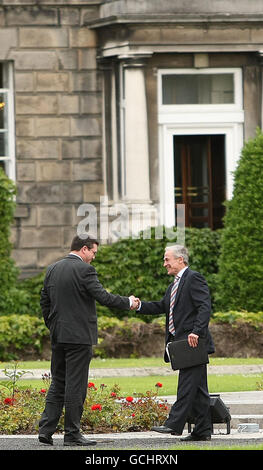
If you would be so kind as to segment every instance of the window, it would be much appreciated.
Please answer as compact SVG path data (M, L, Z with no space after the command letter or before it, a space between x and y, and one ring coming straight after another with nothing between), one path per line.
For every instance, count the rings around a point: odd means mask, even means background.
M240 92L242 80L242 74L241 69L234 68L224 69L211 69L167 69L159 71L160 76L159 85L159 108L161 112L175 112L183 109L195 111L199 110L204 111L206 106L206 111L233 110L238 110L242 109L242 96Z
M0 63L0 165L11 179L15 180L15 154L14 131L14 106L12 65L11 63Z
M163 75L162 79L163 97L163 104L219 104L234 103L234 85L233 74L228 74L197 74L193 75L177 74Z

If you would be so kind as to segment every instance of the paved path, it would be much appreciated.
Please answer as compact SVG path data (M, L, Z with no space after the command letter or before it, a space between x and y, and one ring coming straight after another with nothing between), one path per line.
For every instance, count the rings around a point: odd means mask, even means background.
M134 432L84 435L89 439L96 439L97 445L88 450L112 450L135 449L147 450L152 449L172 449L184 445L186 449L190 445L180 441L180 437L168 435L164 435L150 431L146 432ZM12 436L0 435L0 450L69 450L63 447L63 436L57 434L53 436L54 442L53 447L38 443L37 435L24 435ZM198 442L199 447L229 446L263 444L263 431L256 433L238 433L237 430L232 430L230 434L219 433L213 434L211 441L207 442ZM184 431L183 436L189 434Z
M177 374L178 372L172 371L169 366L162 366L160 367L149 367L127 368L109 368L105 369L101 368L93 369L91 366L89 376L91 378L114 377L124 376L122 377L141 376L155 376L157 375L164 376ZM208 365L208 374L214 374L218 375L229 374L263 374L263 364L259 364L257 365L221 365L223 366ZM30 370L26 369L27 373L22 378L35 378L41 379L43 373L48 373L49 369L34 369ZM3 370L0 370L0 379L6 378Z

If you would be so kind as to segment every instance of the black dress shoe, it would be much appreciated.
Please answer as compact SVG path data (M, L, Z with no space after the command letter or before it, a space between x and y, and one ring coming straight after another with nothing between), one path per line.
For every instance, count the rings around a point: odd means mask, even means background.
M151 429L151 431L155 431L155 432L171 434L174 433L176 434L176 432L172 429L164 425L160 425L162 426L153 426Z
M51 436L49 435L43 434L39 434L38 439L39 437L39 442L50 445L53 445L53 440Z
M180 441L184 441L188 442L193 441L209 441L211 440L211 436L200 436L192 434L189 434L189 435L180 439Z
M82 436L75 439L68 440L64 440L64 446L87 446L96 445L97 443L97 441L93 440L88 440Z

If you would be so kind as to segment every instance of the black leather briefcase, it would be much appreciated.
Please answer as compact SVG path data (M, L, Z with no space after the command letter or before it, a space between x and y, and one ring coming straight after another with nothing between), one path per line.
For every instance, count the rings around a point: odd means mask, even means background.
M177 370L192 367L197 365L206 364L209 362L207 350L206 345L206 339L199 337L198 343L198 347L191 347L189 344L187 339L179 340L168 343L166 349L168 356L170 360L172 369Z
M212 434L213 432L213 424L216 423L226 423L227 429L227 434L230 434L230 426L231 416L229 410L229 409L225 404L220 397L220 394L210 394L210 406L211 420ZM191 424L195 424L196 422L196 417L194 416L190 416L187 418L188 426L188 432L191 432Z

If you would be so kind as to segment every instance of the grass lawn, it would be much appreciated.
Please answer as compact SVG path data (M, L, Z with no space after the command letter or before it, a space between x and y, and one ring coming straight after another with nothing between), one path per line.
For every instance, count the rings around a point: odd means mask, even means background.
M155 390L155 383L160 382L164 385L159 391L159 395L176 395L177 382L178 376L175 374L170 376L147 376L115 377L95 379L91 377L90 379L98 388L103 382L110 388L117 383L121 389L121 394L126 395L136 393L144 393L148 390ZM210 374L208 377L209 393L258 390L258 383L263 381L263 374L246 374L220 375ZM155 358L150 358L145 357L137 359L133 358L116 359L118 358L107 359L93 358L91 364L91 375L92 377L92 369L98 369L103 368L108 369L113 368L136 367L166 367L170 365L164 363L163 359L159 357ZM210 365L218 365L263 364L263 358L220 358L212 357L210 360ZM38 369L42 369L46 372L50 371L50 361L28 361L26 362L19 362L18 367L23 370ZM22 379L18 383L19 386L27 387L30 386L41 388L45 387L44 382L40 379ZM6 367L10 367L11 362L0 363L0 371Z
M120 394L124 396L131 395L135 393L144 393L149 390L156 391L155 383L162 382L162 387L158 389L159 396L176 395L178 377L176 374L169 376L144 376L124 377L90 378L90 381L94 383L97 388L99 388L101 384L105 384L110 389L113 385L118 384L121 390ZM208 380L208 384L210 393L257 390L257 383L263 381L263 374L237 375L239 374L232 375L209 375ZM18 386L25 388L29 386L35 387L40 389L45 387L44 382L40 379L22 379L18 381Z
M212 440L211 442L211 446L191 445L193 444L187 445L177 445L173 446L166 450L263 450L263 444L254 444L250 445L246 444L227 445L223 446L224 445L219 445L217 446L212 444Z

